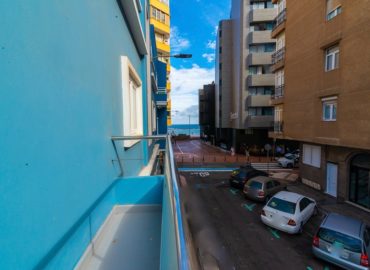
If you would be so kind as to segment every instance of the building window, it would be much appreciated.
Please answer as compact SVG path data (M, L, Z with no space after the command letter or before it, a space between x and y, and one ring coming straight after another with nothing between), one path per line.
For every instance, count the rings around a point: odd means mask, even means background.
M337 97L329 97L331 98L326 98L322 99L323 109L323 120L326 121L336 121L337 103Z
M340 46L336 45L326 49L325 64L325 69L326 71L330 71L339 67L339 47Z
M321 147L319 146L304 144L303 145L303 157L302 161L304 164L319 168L321 167Z
M123 134L126 136L137 136L143 134L143 121L142 102L143 104L142 95L142 83L138 74L126 56L122 56L121 59L122 81L122 85L123 119ZM128 140L124 142L124 147L130 147L138 141Z
M327 18L326 18L328 21L332 19L338 15L342 13L341 1L337 0L327 0L327 5L326 10Z

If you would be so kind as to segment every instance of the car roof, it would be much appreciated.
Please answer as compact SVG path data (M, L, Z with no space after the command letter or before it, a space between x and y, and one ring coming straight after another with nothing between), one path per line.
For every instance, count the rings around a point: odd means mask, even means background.
M248 181L253 181L258 182L265 183L269 181L272 181L273 179L269 177L265 176L257 176L252 178Z
M362 221L354 218L342 215L335 213L329 213L328 215L320 227L322 227L340 232L350 236L356 237L356 238L360 236L360 234L363 223Z
M297 193L285 191L281 191L279 192L272 197L274 197L287 201L296 203L297 202L302 198L305 197L302 195Z

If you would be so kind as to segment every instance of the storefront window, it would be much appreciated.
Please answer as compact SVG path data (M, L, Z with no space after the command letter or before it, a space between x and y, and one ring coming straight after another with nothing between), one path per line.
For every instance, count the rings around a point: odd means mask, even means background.
M355 203L370 209L370 155L366 154L361 154L354 157L351 162L350 169L350 175L349 196L349 200Z

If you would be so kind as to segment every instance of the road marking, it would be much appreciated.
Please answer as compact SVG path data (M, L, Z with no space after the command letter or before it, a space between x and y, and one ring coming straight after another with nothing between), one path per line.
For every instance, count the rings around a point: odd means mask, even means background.
M269 230L274 237L278 239L280 239L280 236L276 230L269 228Z
M242 206L250 211L254 211L253 210L256 205L257 204L250 204L252 205L245 204Z
M180 147L179 144L175 144L180 151L182 155L183 153L184 155L184 153Z
M239 192L237 190L233 189L229 189L230 192L234 195L235 195Z
M190 143L194 146L200 149L202 148L198 145L193 143L195 142L191 141Z

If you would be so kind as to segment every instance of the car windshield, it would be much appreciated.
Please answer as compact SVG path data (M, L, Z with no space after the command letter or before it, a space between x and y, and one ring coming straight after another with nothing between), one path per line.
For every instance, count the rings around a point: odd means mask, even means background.
M339 232L324 228L320 228L319 232L318 233L318 237L323 240L339 247L342 247L347 250L358 253L361 253L362 250L361 245L361 240L352 237L341 233Z
M257 189L262 189L262 183L254 181L250 181L252 182L248 183L248 185L250 188Z
M285 156L285 158L290 160L294 159L294 156L292 155L288 155L290 156Z
M268 206L275 209L286 213L293 214L295 213L296 205L296 203L291 202L287 201L274 197L269 201Z

